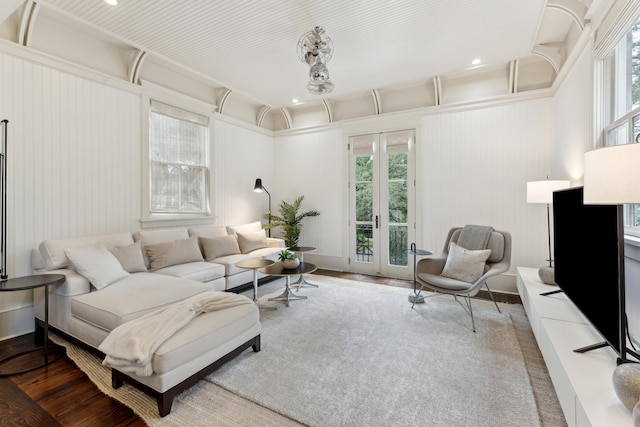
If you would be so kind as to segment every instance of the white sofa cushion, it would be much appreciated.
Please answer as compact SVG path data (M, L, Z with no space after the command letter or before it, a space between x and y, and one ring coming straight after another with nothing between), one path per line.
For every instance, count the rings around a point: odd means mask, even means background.
M221 264L201 261L199 262L192 262L174 265L170 266L154 271L156 273L189 279L205 283L224 277L225 273L225 268Z
M151 244L145 244L145 248L150 261L150 271L155 271L168 266L200 261L204 261L198 242L198 238L194 236L181 239Z
M214 226L210 227L193 228L188 230L189 236L193 236L210 238L229 235L225 226Z
M117 281L130 275L122 266L116 257L100 242L91 246L72 248L66 248L65 253L78 273L87 278L96 289L102 289Z
M63 268L69 266L70 262L64 251L65 248L88 247L100 241L106 248L111 248L117 246L123 246L133 243L133 235L129 232L116 233L86 237L62 239L52 239L44 240L39 246L40 251L43 259L44 265L46 270L53 270Z
M285 248L283 247L267 247L263 248L257 249L246 254L253 257L260 257L274 261L278 261L278 256L280 252Z
M140 241L132 243L132 244L124 246L117 246L109 250L118 260L124 269L130 273L141 272L147 271Z
M135 273L101 290L80 295L73 297L71 304L71 314L84 321L109 331L123 323L141 316L166 305L176 302L205 291L210 291L210 287L202 283L182 278L150 273Z
M216 258L213 262L223 265L225 269L225 276L229 277L236 274L248 270L246 269L237 267L235 264L243 260L253 259L257 259L262 258L258 255L242 254L233 254Z

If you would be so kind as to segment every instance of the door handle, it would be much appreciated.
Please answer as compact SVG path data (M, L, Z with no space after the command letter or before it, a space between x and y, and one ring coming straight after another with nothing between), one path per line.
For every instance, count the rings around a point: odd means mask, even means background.
M377 215L375 217L375 228L378 229L379 227L379 219Z

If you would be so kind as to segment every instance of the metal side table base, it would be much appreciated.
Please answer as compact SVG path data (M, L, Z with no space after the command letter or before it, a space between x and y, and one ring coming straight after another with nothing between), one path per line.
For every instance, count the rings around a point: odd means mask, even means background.
M425 302L425 299L423 294L418 293L416 294L410 294L408 297L408 301L414 304L420 304Z
M294 294L291 290L290 285L290 279L287 275L286 282L286 286L284 292L280 295L276 297L269 298L269 301L284 301L287 306L289 306L289 301L303 299L307 299L307 296L303 296Z
M304 276L305 275L300 275L300 278L295 282L291 284L293 285L297 285L298 289L304 287L312 287L317 288L320 286L317 284L311 283L307 281L306 280Z

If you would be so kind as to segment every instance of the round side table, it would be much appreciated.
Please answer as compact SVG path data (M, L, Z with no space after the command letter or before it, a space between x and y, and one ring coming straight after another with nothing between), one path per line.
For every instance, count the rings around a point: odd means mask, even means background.
M296 268L290 269L285 269L280 261L271 265L259 269L259 271L265 274L276 276L282 276L286 277L286 283L285 288L282 294L275 297L269 298L269 301L284 301L288 308L289 305L289 301L303 299L307 299L307 296L297 295L292 292L290 288L290 280L291 276L300 275L307 273L310 273L316 270L317 268L314 264L301 262Z
M59 274L45 274L41 275L36 275L0 280L0 292L6 292L26 290L31 290L45 286L45 303L44 307L45 311L44 320L44 342L42 346L38 346L9 355L0 360L0 364L16 357L29 353L41 350L44 350L44 358L43 363L22 370L10 372L0 372L0 377L4 377L28 372L45 366L51 363L64 354L64 351L52 359L49 359L49 340L48 336L49 328L48 318L49 298L49 293L48 289L50 285L56 285L64 283L66 276ZM56 345L55 348L65 350L64 348Z
M417 278L416 280L417 272L416 268L417 266L417 257L420 256L430 255L433 253L429 251L421 249L417 249L415 243L411 243L411 248L406 251L406 254L413 255L414 259L413 276L413 294L408 295L408 301L414 304L418 303L424 303L424 297L421 293L417 291Z
M315 251L316 249L315 247L305 246L294 246L287 249L292 252L299 253L299 258L301 263L305 262L304 261L304 253L306 252ZM302 273L299 278L296 282L292 283L292 285L298 285L298 289L302 287L313 287L318 288L319 286L318 284L314 284L307 281Z
M277 307L267 306L262 305L258 300L258 268L266 267L274 263L274 261L266 259L249 259L237 262L235 265L240 268L253 269L253 288L254 286L253 299L254 303L260 308L264 309L275 310L277 309Z

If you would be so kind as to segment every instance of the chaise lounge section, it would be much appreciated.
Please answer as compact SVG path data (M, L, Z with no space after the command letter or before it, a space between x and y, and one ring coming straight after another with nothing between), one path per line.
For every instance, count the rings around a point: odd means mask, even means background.
M118 233L69 239L45 240L33 252L33 265L35 273L58 273L67 276L64 284L49 289L49 324L63 335L79 342L98 354L105 355L99 348L114 329L195 297L218 293L236 301L232 306L202 313L155 348L151 360L151 375L143 375L112 367L112 385L118 387L127 381L157 399L160 416L169 414L174 397L249 347L260 352L260 324L258 307L247 297L234 293L221 292L252 281L253 271L234 268L235 261L244 258L275 257L284 246L281 239L266 240L263 229L255 230L259 222L235 227L207 227L191 230L183 228ZM34 290L34 305L38 324L42 326L44 317L44 289Z

